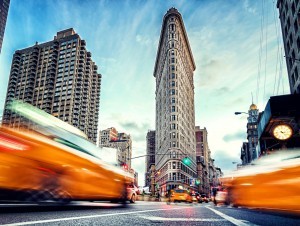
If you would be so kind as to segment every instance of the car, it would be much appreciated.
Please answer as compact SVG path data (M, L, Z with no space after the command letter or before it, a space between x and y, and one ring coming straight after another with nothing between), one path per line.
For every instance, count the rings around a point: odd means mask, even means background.
M197 201L198 202L200 203L201 199L201 197L199 193L197 192L195 193Z
M235 207L242 206L253 208L260 208L261 210L268 209L294 213L300 215L300 196L299 192L300 186L299 182L300 168L300 150L295 149L291 150L287 149L283 151L275 151L271 154L264 156L262 156L258 159L254 161L249 165L242 168L227 175L221 179L222 184L226 189L228 193L227 197L228 203Z
M97 156L97 147L86 139L79 130L59 120L58 125L52 122L57 122L57 118L52 120L52 116L24 103L17 103L16 107L20 113L23 109L23 117L30 116L37 119L35 128L40 128L33 131L22 129L17 130L2 126L0 128L0 200L14 200L30 202L43 202L48 201L66 204L74 200L90 200L113 201L124 202L128 199L127 194L127 184L133 181L133 176L119 168L109 164L102 160ZM38 124L39 120L43 124Z
M130 184L128 184L127 189L127 198L130 202L131 203L135 203L137 196L136 189L138 188L132 183Z
M201 194L200 197L200 203L204 202L207 203L209 202L209 198L205 195L207 194Z
M191 194L192 202L199 202L199 201L196 194L194 193Z
M192 197L190 193L186 190L182 189L176 189L171 192L171 196L170 201L173 202L187 202L191 203L192 201Z
M228 194L227 191L223 190L219 190L221 191L218 191L215 198L216 202L216 204L228 204L227 202L227 198Z

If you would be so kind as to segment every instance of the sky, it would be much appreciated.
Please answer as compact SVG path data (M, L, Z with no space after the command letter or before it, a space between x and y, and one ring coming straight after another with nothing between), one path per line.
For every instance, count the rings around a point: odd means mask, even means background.
M92 54L92 58L99 67L98 72L102 74L102 80L100 97L99 128L101 130L111 127L131 135L133 148L132 157L146 154L146 137L148 130L155 130L155 80L153 73L163 17L169 8L175 7L182 15L196 66L194 73L195 99L195 119L196 125L207 129L209 147L216 166L226 173L236 168L235 162L240 162L240 151L243 141L246 141L246 132L247 114L235 115L236 111L247 112L253 101L262 112L270 96L290 93L284 56L279 17L275 0L262 0L258 1L244 0L138 0L11 0L2 50L0 57L0 114L2 115L13 53L17 50L34 45L36 41L40 43L52 40L57 31L73 28L87 44L87 48ZM139 184L144 185L145 157L132 159L132 166L139 174Z

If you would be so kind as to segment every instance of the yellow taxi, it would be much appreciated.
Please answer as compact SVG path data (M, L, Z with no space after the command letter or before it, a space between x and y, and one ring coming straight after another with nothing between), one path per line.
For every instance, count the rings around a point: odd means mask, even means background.
M228 196L226 200L235 206L243 206L256 208L269 209L281 211L286 211L300 214L300 192L299 194L300 186L300 151L292 150L285 150L285 151L274 153L270 155L262 157L249 166L223 178L222 181L223 185L227 188Z
M187 202L191 203L192 201L192 197L190 193L186 190L182 189L176 189L172 191L171 192L171 196L170 201L173 202Z
M70 126L60 120L60 127L53 126L49 123L41 127L35 131L18 131L4 127L0 127L0 200L19 200L40 202L41 201L57 201L61 203L66 203L73 200L97 200L120 201L124 202L128 199L127 194L127 185L133 181L133 176L119 168L102 161L97 155L97 147L82 136L80 136L80 130L76 135L76 128L71 132L65 129ZM35 117L30 107L27 113ZM44 122L47 121L44 116L40 116L40 120ZM24 105L20 105L18 111Z

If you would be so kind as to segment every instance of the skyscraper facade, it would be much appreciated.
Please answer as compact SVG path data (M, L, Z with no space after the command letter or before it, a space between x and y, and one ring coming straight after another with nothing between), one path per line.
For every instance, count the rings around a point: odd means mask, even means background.
M3 118L3 124L14 128L25 127L24 120L8 110L7 106L12 99L19 99L31 104L76 127L85 133L92 142L96 143L97 137L98 116L100 97L101 75L97 72L98 68L96 64L92 61L91 54L86 48L86 42L71 28L57 33L53 40L42 44L37 43L33 46L28 48L16 51L13 56Z
M1 54L2 44L4 36L5 29L7 17L9 8L10 0L0 0L0 16L1 14L0 21L0 52Z
M194 88L193 73L196 67L181 14L174 8L170 8L164 16L154 70L154 76L156 79L156 158L155 156L156 169L159 173L156 181L160 190L164 192L178 186L189 187L191 179L196 178L196 158L195 125L194 96ZM183 164L182 159L188 157L189 159L189 164Z
M145 162L145 186L150 186L150 173L151 165L155 165L155 130L149 130L146 137L147 144L147 148L146 153L147 154Z
M281 24L282 33L285 52L285 55L289 80L291 95L296 93L300 94L300 79L299 75L300 71L300 15L300 0L277 0L277 7L279 10L279 16Z
M201 129L200 126L196 126L195 129L196 149L197 169L197 173L200 183L198 187L200 193L205 193L203 194L209 195L210 194L209 173L209 164L211 157L211 153L209 148L208 141L207 136L208 138L208 133L206 128Z

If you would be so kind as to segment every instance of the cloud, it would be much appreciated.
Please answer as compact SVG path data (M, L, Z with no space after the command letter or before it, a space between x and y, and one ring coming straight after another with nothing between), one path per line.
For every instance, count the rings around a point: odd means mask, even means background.
M244 9L248 12L252 14L256 14L256 8L250 6L249 0L244 0L243 5Z
M144 45L148 46L152 44L153 44L153 42L150 37L146 36L143 36L138 34L137 36L136 34L136 41L141 44Z
M229 173L231 171L236 169L236 164L233 164L233 162L241 162L239 156L234 156L226 154L226 152L224 151L218 150L216 151L217 155L214 156L216 166L221 168L222 172L225 174Z
M226 134L223 138L223 139L225 142L229 142L237 140L241 140L246 139L246 135L245 131L237 131L239 132L228 134Z
M138 124L137 122L129 121L125 122L120 122L120 126L126 131L130 132L130 133L134 139L135 142L141 142L146 143L146 137L148 130L152 129L151 128L151 125L148 123L142 123Z
M229 91L230 93L230 88L228 87L222 87L215 90L215 95L217 96L227 94Z

